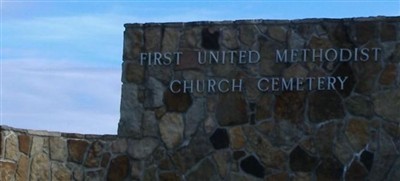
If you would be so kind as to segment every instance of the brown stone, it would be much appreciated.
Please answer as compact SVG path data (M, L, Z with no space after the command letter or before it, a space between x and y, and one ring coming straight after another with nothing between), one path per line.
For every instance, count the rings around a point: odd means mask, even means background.
M348 164L353 158L354 151L353 151L352 147L347 138L345 135L346 134L339 134L339 135L334 143L334 153L335 155L343 165L348 165Z
M136 60L139 56L139 54L142 50L144 41L143 38L143 32L141 29L137 28L135 29L131 28L127 28L124 33L124 41L123 56L123 60Z
M14 180L15 170L16 172L16 164L11 162L4 161L0 161L0 180L9 181L10 181Z
M381 41L385 42L388 41L395 41L397 39L397 35L396 24L388 23L382 23L381 26L380 33Z
M272 27L268 27L268 32L269 36L277 40L282 42L286 41L287 34L287 30L281 26L270 26Z
M19 148L20 152L24 153L28 155L30 150L31 138L30 136L21 134L21 135L18 136Z
M275 118L278 120L288 120L292 123L300 123L304 121L304 113L305 107L304 109L305 101L305 96L304 92L283 92L281 95L277 96L275 104Z
M164 172L166 173L161 173L159 176L159 181L180 181L181 179L180 177L177 173L173 172Z
M355 88L355 91L362 94L371 93L375 88L377 80L379 77L379 73L381 72L382 68L381 63L377 62L371 60L369 61L353 65L353 68L354 66L356 70L363 70L356 73L355 76L358 81Z
M271 60L275 60L276 58L276 52L274 51L284 49L286 48L281 43L261 38L259 38L258 43L259 41L260 51L259 49L260 55L260 60L259 64L260 68L260 74L266 76L276 76L281 75L283 71L287 68L285 64L281 63L272 63Z
M335 93L337 92L329 91L320 91L310 94L309 99L309 117L311 122L316 123L324 122L333 119L340 119L344 117L345 115L343 106L341 98Z
M18 162L18 166L16 174L16 180L20 181L18 180L24 181L29 180L29 158L27 156L23 155L21 155L19 160Z
M166 104L167 111L174 112L186 112L192 103L192 99L190 95L191 94L181 92L177 93L172 93L169 89L164 92L164 99L163 99L165 106ZM177 84L174 84L174 86L174 90L176 90L182 88L182 87ZM179 86L177 87L175 87L175 86Z
M246 103L243 95L239 93L226 93L228 94L224 94L220 95L220 97L216 110L216 118L220 125L223 126L230 126L244 124L248 122L247 108L247 104Z
M123 180L128 176L129 166L129 158L126 156L119 156L111 160L107 176L107 180L112 181L116 181Z
M289 174L285 172L281 173L279 173L270 175L266 177L266 180L277 181L285 181L289 180Z
M241 127L237 126L238 127L234 127L230 129L229 128L229 133L230 143L232 144L230 144L233 149L240 149L244 147L246 143L246 142L243 131L242 131Z
M101 167L106 168L110 160L111 156L111 154L109 153L104 153L102 157L101 163Z
M269 94L263 94L258 100L256 103L255 115L255 119L258 121L266 119L271 117L272 115L272 111L273 107L272 105L273 95Z
M366 179L368 175L368 171L361 163L357 161L353 161L346 173L345 175L345 179L348 180L364 180Z
M89 145L89 143L85 141L81 140L77 140L71 139L67 141L68 145L68 151L69 155L68 160L76 163L81 164L83 161L84 155L86 152Z
M328 38L324 38L316 36L312 36L311 41L310 39L309 45L311 49L328 49L332 47L332 43L331 42Z
M51 172L50 169L50 159L49 159L47 154L43 153L40 153L33 156L31 164L30 175L30 180L35 181L44 181L49 180Z
M181 37L180 47L185 48L198 48L200 47L201 37L201 33L202 27L189 27L185 29L184 28L183 34Z
M89 168L95 168L99 166L102 160L102 155L103 147L104 147L103 143L102 143L98 141L94 141L89 148L88 152L87 153L87 157L84 165Z
M364 119L356 118L352 118L354 119L350 119L345 132L351 144L356 151L358 151L362 149L367 145L369 138L369 130L368 125L369 121Z
M379 82L384 85L390 85L396 80L397 72L397 68L396 64L387 64L380 76Z
M143 82L144 78L144 66L139 64L139 63L127 61L125 62L124 63L124 75L125 79L127 82L131 82L135 83L140 84Z

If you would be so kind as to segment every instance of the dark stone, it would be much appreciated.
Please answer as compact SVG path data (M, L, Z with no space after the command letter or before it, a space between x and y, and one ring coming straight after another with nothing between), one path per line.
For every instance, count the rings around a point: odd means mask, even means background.
M244 124L248 122L247 108L246 110L247 105L245 100L242 94L238 93L228 93L220 96L219 102L217 103L216 114L216 118L221 126L230 126Z
M396 25L395 24L387 23L382 23L380 33L381 41L385 42L386 41L395 41L397 37Z
M355 74L357 82L355 89L356 92L359 93L364 94L368 94L375 90L376 83L377 81L375 80L379 79L379 75L382 70L382 66L379 61L377 62L372 60L371 57L374 57L370 55L370 60L365 62L353 65L353 68L358 71L356 71L357 73Z
M159 181L180 181L181 179L177 173L173 172L168 172L164 173L161 173L159 176Z
M22 153L28 154L30 150L31 141L31 137L27 135L18 135L18 139L19 149ZM0 146L0 151L1 149L1 144ZM0 139L1 141L1 136Z
M85 141L79 140L69 140L67 141L68 145L68 151L69 155L68 160L76 163L80 164L83 162L84 154L85 154L87 149L89 145L89 143Z
M246 155L247 154L243 151L235 151L233 154L233 158L236 160L238 160Z
M304 112L305 96L304 92L285 92L278 96L277 95L275 106L275 115L276 119L280 120L285 119L283 120L288 120L293 123L297 123L305 121L304 120Z
M229 137L226 129L222 129L218 128L213 134L210 138L210 140L212 144L215 149L219 149L228 148L229 146Z
M346 105L348 111L352 114L358 116L363 116L369 118L373 116L374 114L374 110L373 103L362 96L353 96L351 97L345 101L345 105Z
M310 172L314 168L316 163L317 163L317 159L316 158L311 156L304 151L303 149L298 146L290 153L290 167L292 171L297 172Z
M366 168L359 162L357 161L353 161L346 173L345 176L345 180L365 180L368 174L368 172Z
M106 168L110 160L111 156L111 154L110 153L107 153L103 154L103 156L101 162L101 167Z
M119 156L111 160L110 165L108 170L107 179L108 180L110 181L123 180L128 176L129 166L129 158L126 156Z
M256 177L263 178L265 174L265 169L260 163L254 156L248 156L248 157L241 161L240 166L241 167L243 171Z
M336 124L333 122L329 122L329 123L322 125L316 134L315 143L316 148L320 155L320 156L324 157L328 157L333 154L332 149L334 143L334 139L337 128Z
M129 62L124 62L124 76L126 81L129 82L133 82L139 84L140 84L143 82L144 78L144 66L137 64L139 63Z
M333 119L340 119L344 117L345 115L343 106L341 98L337 94L336 92L330 91L319 91L312 93L309 97L309 115L310 121L314 123L318 123Z
M344 86L342 90L340 82L336 82L335 85L335 86L337 90L342 96L346 97L350 95L354 88L356 81L354 75L354 73L349 63L345 62L340 64L332 76L334 77L339 76L344 77L348 77L344 84Z
M217 168L214 165L209 159L204 159L197 167L197 168L190 172L188 174L186 177L188 181L206 181L204 180L211 181L216 181L220 180L217 172Z
M152 167L146 169L143 174L143 179L141 180L146 181L153 181L157 180L157 170L156 166L152 166Z
M390 85L394 82L395 82L397 74L397 68L396 64L387 64L380 76L379 82L384 85Z
M361 155L360 158L360 160L369 171L370 171L373 164L374 157L374 153L370 152L366 150L364 150Z
M335 158L330 157L328 158L323 160L322 162L318 167L316 171L317 180L339 180L342 178L343 170L343 165Z
M199 129L190 142L188 146L182 148L174 154L172 156L172 160L180 171L185 172L201 160L213 150L212 145L207 138L202 130L203 129Z
M192 99L190 95L191 94L181 92L174 94L176 93L172 93L169 89L164 92L164 97L163 101L166 106L168 112L186 112L192 103ZM180 85L176 84L173 85L179 87L174 87L174 89L179 89L181 88Z
M219 50L220 46L218 42L219 38L220 32L217 31L213 32L209 32L211 31L207 28L204 28L201 33L202 37L202 42L201 44L203 48L211 50Z
M376 24L375 24L372 22L360 22L355 25L356 33L356 42L360 44L361 45L366 43L370 40L374 39L375 36Z
M352 44L350 37L348 33L348 26L344 25L344 23L342 22L339 23L338 22L334 30L330 33L332 41L336 46L341 47L345 47L349 48L353 45ZM330 30L329 28L326 29Z

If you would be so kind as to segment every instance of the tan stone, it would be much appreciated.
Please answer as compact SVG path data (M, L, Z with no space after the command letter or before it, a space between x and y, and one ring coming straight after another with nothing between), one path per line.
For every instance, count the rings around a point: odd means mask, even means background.
M400 113L399 109L400 105L400 89L395 89L393 90L392 90L381 92L373 96L373 100L375 112L379 115L383 117L385 119L392 121L400 122Z
M143 82L144 78L144 66L139 64L139 63L134 62L130 62L126 61L125 63L124 61L124 78L127 82L131 82L140 84Z
M230 157L230 153L226 150L220 150L213 154L213 159L214 159L218 169L219 175L223 178L225 178L227 176L229 167Z
M268 27L268 34L273 38L279 41L282 41L280 42L286 41L287 34L287 30L285 29L281 26L270 26L272 27Z
M255 25L241 25L239 29L239 37L242 43L243 43L247 46L250 47L254 44L256 40L256 36L257 30Z
M159 144L159 142L157 139L149 137L146 137L142 139L130 139L128 142L128 149L127 151L130 156L136 159L142 159L147 157L151 154L152 154L155 149Z
M231 28L227 28L227 29L222 30L222 44L229 49L237 49L239 45L237 38L238 36L238 31L235 29Z
M0 180L5 181L13 181L16 179L14 178L16 167L15 163L11 162L4 161L0 161Z
M16 174L16 180L19 181L27 181L29 178L29 158L27 156L23 155L21 155L19 160L18 162L18 166Z
M32 157L32 159L30 173L30 180L33 181L49 181L50 179L50 161L48 155L44 153L39 153Z
M161 137L164 142L169 149L171 149L177 147L181 142L183 138L184 125L182 115L178 113L166 113L162 118L159 123L159 126Z
M54 162L51 165L51 169L52 175L51 180L54 181L70 181L72 176L72 172L64 165L62 163Z
M18 155L19 151L18 146L18 141L17 137L15 133L11 133L6 137L5 146L5 158L8 159L15 161L19 160L18 159Z
M237 126L238 127L234 127L230 129L229 130L229 136L232 148L235 149L240 149L244 147L246 143L246 142L243 131L242 131L241 127Z
M128 146L127 141L126 139L121 138L119 139L118 139L112 142L111 147L112 152L115 153L122 153L126 152Z
M30 146L31 142L31 137L27 135L19 135L18 137L19 149L22 153L29 154L30 149L31 145Z
M144 36L145 44L146 51L151 52L153 52L160 51L161 37L161 27L149 27L145 28Z
M179 43L180 29L178 28L165 28L163 32L162 49L163 52L173 52L177 51L177 50Z
M68 156L68 152L67 145L65 139L64 139L60 137L51 137L50 139L49 137L50 149L50 158L53 160L62 161L66 161Z
M141 50L143 46L143 32L141 29L137 28L135 29L126 29L124 33L124 40L123 59L126 60L137 60L135 59L139 57L139 53L143 50Z
M47 138L36 136L34 136L32 140L32 145L30 155L31 156L45 152L47 152L48 154L49 148Z

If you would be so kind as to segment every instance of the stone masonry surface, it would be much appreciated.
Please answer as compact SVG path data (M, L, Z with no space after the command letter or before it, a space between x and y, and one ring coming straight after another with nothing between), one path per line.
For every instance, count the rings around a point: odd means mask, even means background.
M51 180L81 181L92 180L127 181L133 180L162 181L225 180L229 181L268 180L324 181L329 180L400 180L400 17L371 17L369 18L285 20L251 20L212 22L127 24L125 24L122 75L121 115L117 135L86 135L17 129L3 126L0 135L0 181ZM274 51L278 49L326 49L331 48L381 48L380 61L367 60L362 62L314 61L276 63ZM349 77L342 89L332 90L286 91L262 92L256 89L257 80L263 77L310 77L315 76L344 76ZM243 79L243 91L220 93L198 92L184 92L174 93L169 90L170 80L204 80ZM228 63L224 64L197 64L197 51L237 51L241 50L256 51L260 52L260 61L255 64ZM144 52L183 52L180 63L167 65L140 65L140 54Z

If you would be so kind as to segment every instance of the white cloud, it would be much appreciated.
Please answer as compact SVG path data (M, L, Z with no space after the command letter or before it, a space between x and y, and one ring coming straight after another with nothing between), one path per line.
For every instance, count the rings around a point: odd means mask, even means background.
M120 90L121 86L120 77L120 69L81 68L85 66L74 63L64 62L54 62L46 60L16 60L12 61L3 61L2 102L3 109L2 124L20 128L46 130L68 132L73 132L97 134L116 134L119 117Z

